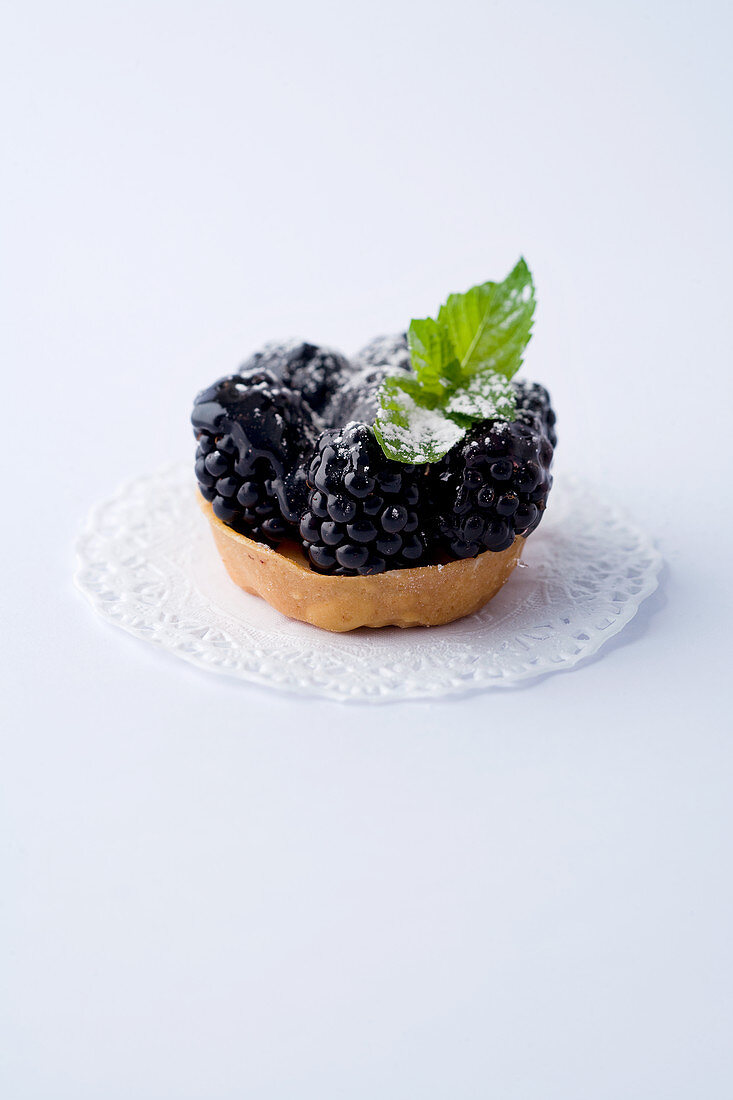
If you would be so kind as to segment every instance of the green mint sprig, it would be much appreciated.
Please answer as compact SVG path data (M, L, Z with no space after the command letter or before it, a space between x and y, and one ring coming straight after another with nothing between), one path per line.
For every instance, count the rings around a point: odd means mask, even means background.
M473 423L488 419L515 420L515 392L509 381L520 367L531 333L535 304L534 281L522 257L502 283L486 282L462 294L451 294L435 318L412 320L408 334L412 371L387 377L382 386L374 431L386 456L396 461L418 464L436 462L461 439Z

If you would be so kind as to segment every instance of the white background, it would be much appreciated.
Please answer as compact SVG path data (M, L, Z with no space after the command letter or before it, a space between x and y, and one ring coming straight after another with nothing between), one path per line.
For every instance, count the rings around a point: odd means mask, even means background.
M4 168L2 173L3 569L2 942L0 1094L13 1100L291 1100L727 1098L732 1095L731 808L731 141L731 8L722 2L506 3L30 3L4 4L0 64ZM534 269L540 306L525 373L548 384L559 412L559 467L589 475L652 532L667 561L661 588L624 633L588 665L519 690L448 702L371 708L287 698L204 675L98 622L71 585L74 538L90 506L126 479L192 452L187 418L193 395L268 338L295 335L352 349L433 310L447 293L506 273L521 251Z

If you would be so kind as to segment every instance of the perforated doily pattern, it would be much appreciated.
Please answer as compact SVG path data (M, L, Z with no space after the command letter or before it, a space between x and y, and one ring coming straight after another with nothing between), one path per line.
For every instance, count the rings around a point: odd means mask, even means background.
M382 701L445 696L474 690L508 686L554 671L566 669L595 653L633 617L642 602L656 587L662 559L647 536L585 483L570 477L558 477L544 521L527 543L522 562L502 591L478 614L440 628L361 630L337 636L285 618L260 600L239 590L229 579L216 553L208 526L197 505L189 464L181 464L128 484L114 498L96 507L78 544L77 584L100 615L132 634L170 651L201 668L284 690L341 700Z

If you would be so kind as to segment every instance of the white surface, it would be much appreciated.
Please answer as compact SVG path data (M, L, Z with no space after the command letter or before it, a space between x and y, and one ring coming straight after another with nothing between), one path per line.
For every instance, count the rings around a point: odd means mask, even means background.
M0 1093L15 1100L180 1100L497 1097L502 1100L730 1097L733 1087L731 1056L730 410L731 404L731 9L722 3L281 4L32 4L5 5L0 37L3 121L2 238L5 497L3 586L2 945ZM522 250L534 269L541 306L525 373L548 383L559 409L560 463L611 487L656 539L668 563L661 589L623 635L590 664L522 691L378 710L285 698L201 674L99 623L71 585L73 539L90 505L121 481L189 453L188 409L193 393L267 338L297 334L351 348L433 309L447 292L504 273Z
M78 541L75 583L102 619L206 671L281 690L347 702L390 702L462 695L479 690L507 688L571 668L594 655L632 621L643 601L656 591L664 560L649 538L621 511L600 498L597 486L565 474L552 487L552 508L524 548L510 582L481 610L449 624L427 630L364 629L334 634L285 617L264 601L233 587L192 490L189 460L128 482L118 493L95 506ZM445 584L455 585L450 568L443 575Z

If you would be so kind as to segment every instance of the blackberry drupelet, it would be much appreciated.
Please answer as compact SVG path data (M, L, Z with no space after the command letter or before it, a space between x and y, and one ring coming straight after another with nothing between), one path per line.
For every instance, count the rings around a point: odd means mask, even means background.
M279 383L272 373L260 370L228 376L197 395L191 419L198 443L195 470L201 493L210 502L217 517L232 528L257 540L275 544L289 534L296 535L297 524L305 505L307 490L303 456L311 454L317 434L312 412L296 393Z
M240 372L255 370L267 370L286 386L298 393L314 412L321 414L329 400L353 371L352 365L344 356L332 349L301 341L290 341L283 343L271 342L252 355L241 368Z
M300 525L303 546L313 567L320 572L344 575L369 575L395 568L421 565L427 553L427 539L421 525L421 482L425 482L425 469L391 461L385 457L371 427L363 423L350 423L344 428L325 431L320 437L308 473L309 497Z
M489 421L476 425L434 468L431 474L438 538L444 549L456 558L474 557L484 550L501 551L509 547L517 535L529 535L540 522L552 483L550 468L554 451L554 416L545 390L529 386L518 395L519 401L528 401L520 407L515 422ZM542 404L542 409L536 412L530 403Z

